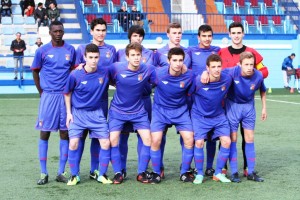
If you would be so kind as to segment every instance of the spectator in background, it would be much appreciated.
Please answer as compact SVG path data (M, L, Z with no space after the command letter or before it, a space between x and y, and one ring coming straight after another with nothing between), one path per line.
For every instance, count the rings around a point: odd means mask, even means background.
M24 9L25 11L24 4L25 0L20 0L20 3L19 4L21 8L22 12L22 16L24 17Z
M292 53L291 55L285 58L282 64L282 70L284 86L285 89L290 89L289 84L289 83L291 79L291 75L289 75L287 74L287 70L289 70L294 69L293 64L292 65L293 61L293 60L295 57L295 53Z
M122 6L120 10L118 10L118 15L119 25L123 28L124 32L128 32L127 31L129 27L129 24L130 16L129 16L127 11L125 7L126 6Z
M132 21L132 25L138 25L142 27L143 27L144 23L143 18L143 13L142 15L140 11L137 11L137 9L135 5L133 5L131 11L131 17L130 17Z
M41 23L43 23L43 26L47 26L48 24L48 20L46 12L46 10L47 9L43 8L43 3L38 3L38 7L37 8L34 12L34 17L37 23L38 23L38 27L40 27Z
M60 11L59 11L54 3L52 3L51 2L50 7L47 12L48 19L49 23L50 24L55 21L60 21Z
M3 17L7 16L10 17L12 13L11 8L12 4L11 0L1 0L1 13L2 17Z
M43 42L42 42L40 37L39 36L36 40L35 44L31 47L31 54L35 54L36 50L43 45Z
M35 6L35 1L33 0L24 0L23 3L23 7L21 7L22 11L22 15L23 17L25 13L26 16L32 16L34 12ZM21 2L20 3L21 5Z
M56 0L46 0L44 4L45 4L45 6L46 10L50 9L50 4L53 3L54 3L54 4L57 8L57 4Z
M10 50L13 51L13 54L15 66L15 70L14 71L15 75L14 80L17 80L18 78L18 68L20 62L21 72L21 80L24 80L23 76L23 72L24 66L23 67L24 51L26 50L26 46L25 41L21 39L21 34L22 33L18 32L16 34L16 39L12 41Z

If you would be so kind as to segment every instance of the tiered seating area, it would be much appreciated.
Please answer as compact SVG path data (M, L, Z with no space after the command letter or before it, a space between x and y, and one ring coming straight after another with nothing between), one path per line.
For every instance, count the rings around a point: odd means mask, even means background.
M101 17L105 19L108 24L108 30L106 30L110 33L115 33L124 32L122 28L122 27L119 26L119 23L117 19L117 11L122 7L120 6L125 6L125 7L130 15L130 6L135 5L137 6L137 10L141 11L142 13L142 9L140 1L128 0L124 1L118 0L80 0L80 4L82 8L82 11L85 17L85 22L88 28L88 33L89 31L89 25L90 23L93 19Z
M225 1L216 0L215 4L216 3L219 13L224 14L227 26L234 21L238 21L242 22L245 26L245 32L249 34L292 34L296 33L292 22L284 14L283 9L278 6L277 1L273 0L223 0Z

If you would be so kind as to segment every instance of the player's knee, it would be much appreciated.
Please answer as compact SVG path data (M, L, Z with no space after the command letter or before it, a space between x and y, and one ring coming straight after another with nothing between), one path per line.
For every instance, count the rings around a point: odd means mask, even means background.
M115 134L111 134L110 137L109 141L110 139L110 144L113 148L114 147L118 146L119 140L118 136Z
M194 145L194 139L191 135L191 137L188 137L184 138L184 146L187 148L192 148Z
M69 139L68 135L68 131L66 130L60 130L60 139L64 140L68 140Z
M78 148L78 140L70 140L69 147L70 150L77 150Z
M48 131L41 131L40 134L40 139L43 140L49 140L50 134L50 132Z
M158 150L160 148L161 142L162 139L160 138L154 138L156 137L152 138L151 146L153 150Z
M147 136L143 138L142 139L144 145L147 146L151 146L151 139L150 135L148 136Z
M221 139L221 146L225 148L230 148L231 141L229 137L225 137Z
M101 148L105 150L108 150L110 147L110 143L109 139L101 139L100 142Z
M195 146L198 148L203 148L204 146L204 140L196 140L195 142Z

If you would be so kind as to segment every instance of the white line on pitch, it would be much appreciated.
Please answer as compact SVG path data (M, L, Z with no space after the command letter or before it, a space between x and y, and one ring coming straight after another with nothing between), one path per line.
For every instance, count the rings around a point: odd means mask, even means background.
M277 102L282 103L289 104L300 105L300 103L295 102L285 101L277 100L267 99L267 101ZM254 99L258 100L261 98L256 98Z

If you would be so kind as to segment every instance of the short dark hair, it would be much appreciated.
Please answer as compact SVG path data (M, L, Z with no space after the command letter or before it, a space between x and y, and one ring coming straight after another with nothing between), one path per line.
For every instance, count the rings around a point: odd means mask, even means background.
M182 55L184 60L185 56L185 54L184 50L178 47L173 47L175 48L171 48L168 53L168 60L170 60L173 54L174 55Z
M107 22L102 18L97 18L93 20L92 21L90 25L91 30L94 30L95 26L99 24L104 25L105 25L105 28L107 28Z
M52 28L52 26L60 25L63 26L63 23L59 21L55 21L51 22L49 29L50 31Z
M204 24L206 25L201 25L198 30L198 36L200 36L201 32L207 32L211 31L213 36L213 31L211 26L209 25Z
M295 53L293 53L290 55L295 57L296 56Z
M126 56L129 56L129 51L131 50L135 50L140 52L141 54L142 52L142 45L141 45L138 43L131 43L127 45L125 49Z
M167 33L169 33L171 28L182 28L180 24L176 22L172 22L174 23L170 23L167 28Z
M221 57L217 54L212 54L207 58L206 63L207 64L205 65L210 66L210 63L213 62L221 62L222 64L222 60Z
M92 43L90 44L88 44L85 49L85 55L86 57L87 53L99 53L99 49L98 46Z
M38 7L43 5L43 3L39 2L38 5Z
M229 33L231 31L231 27L232 28L240 27L242 30L242 32L244 32L244 28L242 24L243 23L237 22L232 22L229 26Z
M137 25L134 25L130 27L128 31L128 38L131 43L131 37L133 33L135 33L141 35L144 39L145 33L145 32L143 28L141 26Z

